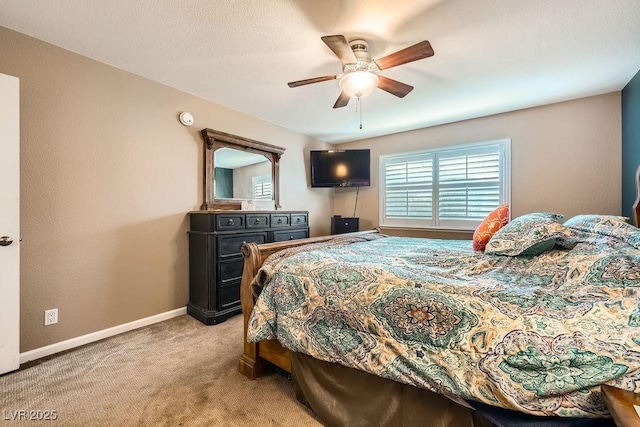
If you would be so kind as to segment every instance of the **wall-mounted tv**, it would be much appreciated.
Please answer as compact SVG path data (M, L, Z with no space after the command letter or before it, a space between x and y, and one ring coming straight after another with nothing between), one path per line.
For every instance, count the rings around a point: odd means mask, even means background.
M337 187L370 186L370 149L362 149L342 150L336 149L334 150L314 150L310 152L311 187Z

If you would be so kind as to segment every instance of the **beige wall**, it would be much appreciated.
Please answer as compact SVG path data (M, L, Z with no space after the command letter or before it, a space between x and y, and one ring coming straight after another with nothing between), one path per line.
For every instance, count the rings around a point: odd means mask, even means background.
M21 85L21 229L22 244L21 287L21 352L185 306L188 296L187 212L198 208L202 200L202 158L203 144L198 131L207 127L285 147L281 163L281 203L284 209L309 210L312 235L327 234L332 207L332 193L313 191L307 187L308 150L327 148L325 143L302 135L0 27L0 72L19 77ZM59 324L43 327L43 310L58 307ZM195 116L193 127L182 127L176 116L185 109Z
M513 217L535 211L552 211L564 214L566 218L582 213L621 214L621 93L617 92L603 95L460 122L344 144L341 148L371 148L372 187L360 189L356 216L360 216L360 229L376 227L378 223L378 161L380 155L511 137L512 175L511 201ZM335 194L334 213L349 216L353 214L355 189L338 189Z

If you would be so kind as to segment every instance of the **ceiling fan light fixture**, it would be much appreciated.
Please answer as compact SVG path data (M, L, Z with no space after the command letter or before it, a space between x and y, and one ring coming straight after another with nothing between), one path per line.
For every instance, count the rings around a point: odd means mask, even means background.
M350 97L361 98L366 96L376 88L379 80L378 75L369 71L355 71L344 74L340 79L339 82L340 89Z

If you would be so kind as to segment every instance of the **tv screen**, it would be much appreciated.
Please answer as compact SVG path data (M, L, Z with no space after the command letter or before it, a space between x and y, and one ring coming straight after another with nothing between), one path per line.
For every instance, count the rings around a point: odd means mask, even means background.
M311 176L311 183L312 187L340 187L363 186L370 186L370 149L359 149L357 150L326 150L320 151L316 150L310 152Z

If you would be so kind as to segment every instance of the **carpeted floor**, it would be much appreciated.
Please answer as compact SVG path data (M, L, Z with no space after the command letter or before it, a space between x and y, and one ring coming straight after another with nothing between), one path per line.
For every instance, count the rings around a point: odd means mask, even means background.
M0 377L0 425L118 426L322 426L313 413L295 399L292 382L280 374L271 374L253 382L237 372L238 358L242 351L242 317L236 316L219 325L206 326L189 316L185 315L46 358L31 366ZM22 416L22 409L26 417L56 414L56 421L14 421Z

